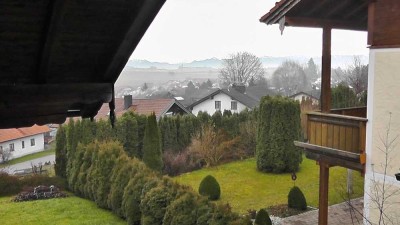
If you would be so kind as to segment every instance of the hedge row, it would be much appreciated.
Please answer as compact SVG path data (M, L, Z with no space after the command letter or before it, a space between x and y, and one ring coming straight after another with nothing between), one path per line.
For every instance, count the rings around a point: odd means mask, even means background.
M77 157L73 157L70 163L72 168L68 175L68 181L70 186L75 193L92 200L100 207L110 209L119 216L126 219L128 224L141 225L154 225L158 224L171 225L203 225L211 224L215 225L236 224L251 224L247 218L242 218L232 212L228 206L217 206L207 200L207 199L196 194L190 188L179 185L168 178L164 177L145 166L145 164L134 158L130 158L123 149L122 145L115 141L98 142L97 141L87 144L78 144L74 153Z

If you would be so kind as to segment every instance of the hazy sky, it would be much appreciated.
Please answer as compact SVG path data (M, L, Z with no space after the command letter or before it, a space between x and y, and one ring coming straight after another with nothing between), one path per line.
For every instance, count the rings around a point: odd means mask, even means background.
M271 9L277 0L167 0L163 7L149 28L131 57L131 59L146 59L152 61L179 63L205 59L213 57L226 58L229 54L241 51L247 51L259 56L287 56L296 55L317 56L321 55L322 31L319 29L286 27L282 36L277 25L269 26L259 22L259 18ZM350 31L334 30L332 36L332 55L367 55L367 33Z

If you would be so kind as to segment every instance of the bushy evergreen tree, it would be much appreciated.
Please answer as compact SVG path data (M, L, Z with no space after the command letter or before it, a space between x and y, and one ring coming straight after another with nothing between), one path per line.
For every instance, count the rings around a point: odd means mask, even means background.
M218 200L220 197L221 192L219 183L217 181L213 176L209 175L208 174L201 182L199 188L199 193L204 196L209 196L207 197L211 200Z
M60 126L57 131L56 140L55 155L55 159L56 163L54 167L56 175L60 177L66 178L66 174L67 154L67 145L66 134L66 130L65 126Z
M269 215L265 209L262 209L258 211L255 219L255 225L272 225L272 222L269 216Z
M135 117L133 113L131 112L126 112L128 113L124 113L122 117L120 117L117 121L117 133L118 139L123 145L125 151L127 152L128 156L133 157L140 158L139 142L138 131L138 125Z
M307 204L306 199L303 193L300 189L299 187L295 186L293 187L292 187L288 195L288 207L300 210L306 210L307 208Z
M157 124L156 117L154 113L153 113L149 116L148 117L144 135L143 146L143 160L146 165L150 168L156 171L162 171L163 167L162 155L161 148L160 132Z
M278 173L287 172L292 172L297 171L302 160L301 150L294 145L293 141L299 140L301 132L300 123L300 110L299 103L288 98L279 96L275 97L266 96L262 98L258 118L258 128L256 152L257 168L261 171Z

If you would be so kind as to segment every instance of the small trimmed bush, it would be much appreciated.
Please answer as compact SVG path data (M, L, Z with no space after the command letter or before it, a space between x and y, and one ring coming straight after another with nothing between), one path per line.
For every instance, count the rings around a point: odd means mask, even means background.
M209 196L207 197L211 200L218 200L220 197L221 192L220 190L220 186L216 179L213 176L209 175L208 174L201 182L199 188L199 193L204 196Z
M307 208L306 198L305 197L301 190L296 186L294 186L290 191L288 195L288 207L300 210L306 210Z
M262 209L258 211L255 219L255 225L272 225L272 222L266 210L264 209Z

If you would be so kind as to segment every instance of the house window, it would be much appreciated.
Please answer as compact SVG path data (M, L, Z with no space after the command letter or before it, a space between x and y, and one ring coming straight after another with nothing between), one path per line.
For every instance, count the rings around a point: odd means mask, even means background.
M9 144L9 147L10 151L14 151L14 143L10 143L12 144Z
M31 145L31 146L35 146L35 139L30 139Z
M237 110L237 102L235 101L231 101L231 110Z
M215 101L215 109L217 110L221 110L221 101Z
M22 148L25 148L25 144L23 140L22 143Z

